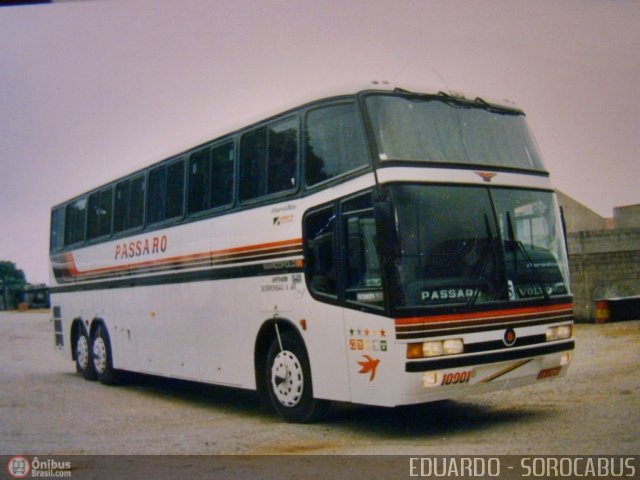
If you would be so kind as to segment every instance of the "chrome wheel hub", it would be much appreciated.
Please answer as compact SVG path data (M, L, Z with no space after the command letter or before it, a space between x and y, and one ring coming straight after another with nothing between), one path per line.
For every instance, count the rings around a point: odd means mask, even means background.
M106 346L103 339L101 337L97 337L94 341L93 346L93 358L95 369L97 372L101 374L105 372L107 365L107 353Z
M89 347L87 339L85 335L81 335L78 340L76 346L76 356L78 364L82 370L86 370L89 364Z
M281 404L288 407L292 407L298 404L302 397L304 385L304 377L302 367L298 359L292 352L286 351L281 351L275 358L272 366L271 377L272 386L276 397Z

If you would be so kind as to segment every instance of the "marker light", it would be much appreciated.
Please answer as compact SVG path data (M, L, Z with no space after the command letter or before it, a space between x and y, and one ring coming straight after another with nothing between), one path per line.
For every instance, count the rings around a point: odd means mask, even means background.
M569 338L572 336L572 325L560 325L562 326L549 327L546 331L546 341L552 341L559 340Z
M449 339L445 340L428 341L421 343L411 343L407 344L407 358L410 359L435 357L439 356L448 355L460 354L464 352L464 344L462 339Z

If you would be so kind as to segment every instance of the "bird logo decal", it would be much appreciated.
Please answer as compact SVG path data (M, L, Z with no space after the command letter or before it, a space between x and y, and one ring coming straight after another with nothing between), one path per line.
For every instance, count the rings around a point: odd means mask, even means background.
M358 372L362 374L370 373L370 377L369 380L370 382L374 380L376 373L377 366L379 365L380 361L379 359L375 359L367 355L362 355L367 361L358 361L357 363L362 367Z

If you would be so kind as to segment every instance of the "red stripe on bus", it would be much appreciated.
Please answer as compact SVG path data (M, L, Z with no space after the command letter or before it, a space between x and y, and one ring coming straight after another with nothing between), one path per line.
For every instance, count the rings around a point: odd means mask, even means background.
M441 323L473 320L492 319L490 318L501 319L533 314L547 313L572 312L573 306L570 302L566 304L508 309L494 310L483 312L475 312L460 314L454 314L414 317L400 318L395 319L395 326Z
M224 249L207 252L191 254L141 262L107 267L103 267L81 271L77 267L75 263L75 259L72 252L66 253L66 259L68 270L72 277L127 270L133 270L155 265L160 265L172 263L182 263L186 261L202 258L210 258L215 261L215 257L230 256L233 254L240 254L255 253L288 246L302 246L302 239L291 239L282 241Z

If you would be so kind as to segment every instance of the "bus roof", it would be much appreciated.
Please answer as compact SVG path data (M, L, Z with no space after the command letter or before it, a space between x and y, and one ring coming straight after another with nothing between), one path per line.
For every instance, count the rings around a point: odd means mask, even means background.
M204 137L193 140L178 140L169 147L165 147L151 158L143 159L132 159L130 168L113 175L96 185L89 185L90 188L82 189L75 195L58 202L53 209L103 187L114 181L136 174L157 163L181 156L191 150L196 149L224 136L233 134L238 131L300 107L324 100L344 96L352 96L365 92L388 92L401 91L429 95L445 95L462 100L473 101L479 98L494 106L520 111L517 105L509 100L497 100L440 88L434 85L417 82L395 82L384 80L346 82L327 82L321 86L295 85L276 86L259 92L255 91L249 92L242 96L242 101L237 101L238 97L230 104L221 101L220 116L224 121L214 123Z

